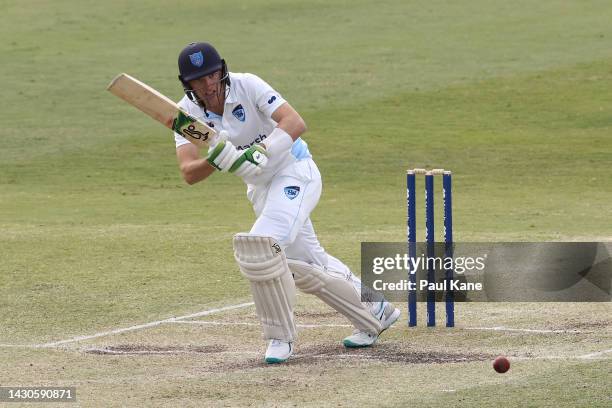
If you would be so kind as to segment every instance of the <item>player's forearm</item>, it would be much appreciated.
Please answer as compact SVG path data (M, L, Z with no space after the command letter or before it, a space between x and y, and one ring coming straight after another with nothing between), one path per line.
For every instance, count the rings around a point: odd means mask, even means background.
M293 141L300 137L306 130L306 125L304 121L297 111L288 103L284 103L272 113L272 118L277 124L277 128L282 130L284 133L288 134ZM281 136L278 134L274 136ZM271 140L267 141L271 143Z
M307 129L304 121L298 113L292 115L288 115L284 117L278 122L277 127L283 130L290 135L293 141L297 140Z
M183 177L186 182L191 185L203 180L215 171L214 167L213 167L207 162L205 158L197 159L181 165L180 169Z

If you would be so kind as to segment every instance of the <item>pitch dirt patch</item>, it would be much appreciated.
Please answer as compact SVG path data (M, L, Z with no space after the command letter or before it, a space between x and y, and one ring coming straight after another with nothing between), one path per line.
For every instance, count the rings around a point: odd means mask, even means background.
M281 366L310 367L324 366L333 363L340 363L347 365L369 363L376 364L383 363L391 363L408 365L421 364L438 364L461 363L476 361L487 361L493 359L494 355L479 353L452 353L444 351L426 350L416 350L402 343L386 343L376 345L370 348L348 349L338 344L315 344L298 347L295 354ZM213 354L229 352L227 347L214 345L210 346L160 346L144 344L124 344L98 348L91 348L84 350L85 353L104 356L133 356L138 355L149 356L154 355ZM249 352L235 354L234 358L218 362L203 370L209 372L218 372L239 371L275 367L263 361L263 349L262 354L255 357Z
M418 351L410 348L401 343L388 343L384 344L379 344L369 348L348 349L340 345L315 345L305 347L299 350L294 359L295 363L302 363L306 360L318 359L323 360L337 359L342 360L367 360L381 362L401 363L406 364L457 363L488 360L492 357L491 355L475 353L451 353L439 351Z
M416 364L433 364L462 363L476 361L488 361L494 358L494 355L478 353L451 353L439 351L418 351L410 348L401 343L380 344L370 348L349 349L337 344L332 345L322 344L298 347L295 354L281 366L322 366L334 362L342 361L344 365L355 363L360 365L364 362L379 363L393 363L409 365ZM273 367L263 362L263 353L260 357L239 361L232 362L215 367L215 371L219 370L223 371L252 369L256 368Z
M92 348L84 350L85 353L101 355L153 355L194 354L205 354L218 353L226 351L226 347L220 346L159 346L139 344L125 344L123 345L109 346L102 348Z

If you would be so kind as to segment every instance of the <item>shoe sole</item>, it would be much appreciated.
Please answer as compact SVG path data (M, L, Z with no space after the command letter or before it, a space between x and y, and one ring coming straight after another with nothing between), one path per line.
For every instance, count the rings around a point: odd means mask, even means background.
M273 358L265 358L265 362L269 364L275 364L282 363L286 361L287 361L287 359Z
M266 363L271 364L275 364L282 363L288 360L288 359L293 353L293 347L291 347L289 354L286 358L269 357L265 357L264 359Z
M377 338L371 343L369 344L360 344L351 342L350 340L344 339L343 342L344 347L349 348L360 348L369 347L373 345L376 342Z

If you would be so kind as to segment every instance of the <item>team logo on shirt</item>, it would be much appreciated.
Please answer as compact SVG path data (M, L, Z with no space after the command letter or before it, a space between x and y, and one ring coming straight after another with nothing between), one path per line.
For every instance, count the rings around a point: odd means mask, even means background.
M291 200L295 199L299 194L300 190L300 187L298 186L288 186L284 188L285 195Z
M204 60L203 55L201 51L198 52L193 54L190 54L189 56L190 60L193 65L197 67L201 67L203 64Z
M236 118L242 122L244 122L246 118L245 111L241 104L237 105L232 111L232 113Z
M277 99L276 96L272 96L267 102L269 104L271 104Z

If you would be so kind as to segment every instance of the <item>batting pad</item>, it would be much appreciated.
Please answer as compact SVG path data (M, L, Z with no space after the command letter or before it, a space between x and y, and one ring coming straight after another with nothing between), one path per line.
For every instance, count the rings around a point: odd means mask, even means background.
M378 335L382 329L380 321L372 314L368 303L362 303L360 294L352 283L350 271L335 271L319 266L296 260L288 259L288 264L294 276L295 285L305 293L314 294L330 306L350 320L356 329L367 332L374 335Z
M235 258L239 265L241 272L250 282L251 290L256 308L257 314L263 326L263 339L276 339L293 342L297 335L294 320L293 309L295 302L295 284L287 263L286 257L279 244L273 238L242 233L234 236L233 244Z

